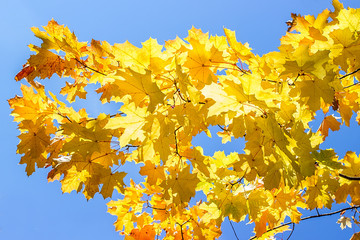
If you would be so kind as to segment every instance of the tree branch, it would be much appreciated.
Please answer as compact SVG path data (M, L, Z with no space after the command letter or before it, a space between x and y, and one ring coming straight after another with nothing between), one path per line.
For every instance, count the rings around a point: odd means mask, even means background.
M267 82L279 84L283 84L284 83L279 81L267 79L262 79L262 81Z
M159 208L151 206L151 203L150 205L147 199L147 207L155 210L160 210L167 211L167 209L165 208Z
M349 176L339 173L339 176L348 180L356 181L360 181L360 177L353 177Z
M334 215L343 211L355 209L360 208L360 205L356 205L356 206L344 208L333 212L327 213L316 215L314 215L306 217L300 219L300 221L304 221L309 219L321 217ZM292 224L294 224L295 223L291 221L280 225L271 229L268 230L264 233L270 232L279 228ZM254 236L249 239L250 240L257 238Z
M174 131L175 143L176 151L175 152L180 158L181 160L182 157L179 153L178 145L177 132L182 126L180 126Z
M338 79L342 79L346 77L356 73L356 72L360 71L360 68L359 68L354 71L350 73L346 74L343 76ZM348 85L347 87L343 87L345 88L349 87Z
M184 240L183 229L183 225L184 225L190 221L191 219L190 217L189 219L181 224L177 222L175 223L179 225L181 230L181 234L182 240Z
M225 127L223 127L219 124L217 124L217 125L220 129L224 131L228 131L229 130L225 129Z
M338 79L340 79L340 80L353 74L358 73L356 72L360 71L360 68L359 68L354 71L350 73L346 74ZM348 86L346 86L342 89L346 89L357 85L360 84L360 82L358 82L353 84L352 84Z

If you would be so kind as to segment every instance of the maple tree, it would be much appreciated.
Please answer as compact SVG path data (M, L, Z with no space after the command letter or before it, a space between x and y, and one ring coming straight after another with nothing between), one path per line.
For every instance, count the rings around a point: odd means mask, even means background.
M129 239L153 239L161 235L164 239L214 239L221 235L220 225L226 217L232 222L244 221L247 216L255 225L254 238L264 239L289 229L290 225L312 218L326 215L303 217L300 210L331 209L334 204L348 202L350 206L340 211L326 213L330 215L342 212L340 220L341 228L360 223L359 215L351 219L343 215L344 211L356 210L360 203L360 157L350 149L342 159L338 156L335 149L321 149L320 144L325 141L329 133L350 125L350 119L356 114L356 121L360 124L360 9L345 9L338 0L333 0L334 11L325 10L316 17L292 14L292 21L287 22L289 29L281 39L279 50L259 56L253 53L249 45L237 42L234 30L224 29L225 36L211 36L193 27L186 38L166 41L164 47L151 38L138 48L128 42L111 45L105 41L80 42L68 28L51 19L43 31L35 27L31 29L42 42L41 46L28 45L34 53L15 77L16 81L25 80L26 84L21 85L22 96L16 96L8 101L20 132L17 152L22 155L20 163L26 165L26 173L30 176L38 168L49 168L48 181L61 181L63 192L81 191L88 200L98 193L105 198L111 198L115 189L122 197L108 202L108 212L118 217L114 227ZM204 155L202 147L192 145L193 138L203 131L211 137L209 126L218 126L223 143L237 139L245 140L245 147L228 155L219 150L212 156ZM90 116L84 108L75 111L73 104L80 99L87 99L87 86L92 84L98 86L96 93L102 103L121 103L121 108L112 115L101 113L97 116ZM67 80L57 95L49 91L35 79L51 78L55 74ZM142 181L134 181L124 166L127 161L139 165ZM308 124L320 116L324 115L319 129L312 129ZM352 239L357 239L360 233L355 233ZM63 102L59 94L65 96Z

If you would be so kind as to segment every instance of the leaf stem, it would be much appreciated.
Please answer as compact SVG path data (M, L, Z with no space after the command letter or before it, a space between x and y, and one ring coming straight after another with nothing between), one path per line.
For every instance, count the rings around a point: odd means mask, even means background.
M76 58L74 58L76 61L86 68L91 70L104 76L108 76L107 75L95 69L88 66L81 61Z
M175 145L176 149L175 152L180 158L181 160L182 157L179 153L178 145L177 132L182 126L179 126L174 132L175 141Z
M230 219L228 218L230 225L232 229L237 240L239 240L239 239L233 225Z
M289 240L293 233L295 228L295 223L292 223L292 230L290 234L287 239L288 240Z

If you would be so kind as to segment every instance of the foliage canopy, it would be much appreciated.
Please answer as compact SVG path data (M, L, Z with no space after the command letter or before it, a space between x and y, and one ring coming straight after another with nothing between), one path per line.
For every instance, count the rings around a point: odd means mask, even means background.
M8 100L20 132L17 152L22 155L20 163L26 165L26 171L29 176L38 168L49 168L48 181L61 181L63 192L80 191L90 200L98 192L105 198L111 198L115 189L124 197L108 202L109 212L118 217L114 227L130 239L154 239L158 234L167 239L212 239L221 236L220 226L226 217L235 222L243 221L247 216L255 225L254 232L256 237L265 238L289 229L285 217L298 224L303 219L299 209L332 208L332 204L349 201L350 209L357 208L360 203L360 157L350 151L340 160L335 150L319 148L330 132L349 125L353 114L360 122L360 89L358 80L360 76L360 9L344 9L342 4L333 0L334 11L325 10L316 17L293 14L287 32L281 39L279 50L259 56L253 53L249 45L238 42L233 31L224 28L225 36L211 36L193 27L186 38L166 41L164 47L151 38L138 48L128 42L111 45L105 41L80 42L69 29L52 20L43 29L31 28L35 35L42 40L41 46L28 45L34 53L15 77L17 81L25 79L27 84L21 85L22 95ZM211 136L209 126L218 126L220 130L217 134L225 143L235 138L244 138L245 148L227 155L220 151L211 156L204 155L202 147L192 145L192 139L202 131ZM86 109L74 110L72 103L88 97L86 87L91 84L99 86L96 91L102 103L116 102L122 104L119 110L111 115L102 113L97 116L89 116ZM55 74L67 80L59 93L52 93L34 79L50 78ZM123 181L129 172L124 166L127 161L139 164L143 182ZM324 114L320 128L316 130L310 128L308 123L315 119L321 110ZM342 217L339 222L342 228L351 225L350 218ZM59 94L66 96L63 102Z

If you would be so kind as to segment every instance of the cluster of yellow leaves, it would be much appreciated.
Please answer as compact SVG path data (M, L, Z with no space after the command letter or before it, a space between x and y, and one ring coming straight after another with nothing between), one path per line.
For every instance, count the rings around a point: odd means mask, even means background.
M116 229L131 239L152 239L165 232L165 239L213 239L221 235L220 226L226 217L235 222L243 221L247 216L255 225L255 236L264 238L280 231L285 231L286 227L271 231L288 217L296 224L302 219L298 209L331 208L333 201L345 202L349 193L353 204L360 204L359 184L341 176L359 177L360 162L355 153L349 152L343 160L338 160L334 150L320 150L319 146L329 134L329 129L336 131L344 124L349 126L353 112L359 115L360 39L360 9L345 9L338 1L333 0L334 11L325 10L316 17L292 14L293 20L277 51L260 56L253 54L248 44L238 42L234 31L224 29L226 36L211 36L193 27L184 40L177 38L160 46L155 39L149 39L138 48L128 42L111 45L104 41L79 42L69 29L51 20L43 31L33 27L34 34L44 42L39 46L29 45L34 53L15 78L18 82L25 77L28 84L21 86L22 95L8 100L15 120L19 122L20 138L18 152L29 176L36 168L51 167L47 179L61 181L63 192L80 191L89 199L99 192L105 198L111 197L115 189L124 196L108 204L110 213L117 216ZM102 103L111 102L122 103L120 110L112 115L100 114L96 117L89 117L85 109L76 111L68 104L59 100L56 94L47 91L35 78L49 78L55 73L60 77L73 78L73 83L66 82L60 92L70 104L79 98L86 99L86 85L93 84L101 85L96 91ZM211 136L208 129L211 125L220 127L219 135L225 143L233 138L245 138L245 148L227 156L222 152L216 152L213 157L204 155L201 147L192 145L192 139L202 131ZM130 171L122 166L129 160L141 166L140 173L144 178L142 182L125 184L123 179ZM317 132L309 127L309 122L315 119L317 110L322 110L325 116ZM205 196L196 198L202 192Z

